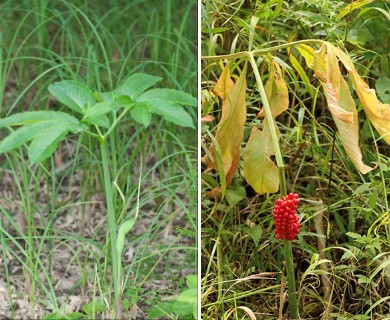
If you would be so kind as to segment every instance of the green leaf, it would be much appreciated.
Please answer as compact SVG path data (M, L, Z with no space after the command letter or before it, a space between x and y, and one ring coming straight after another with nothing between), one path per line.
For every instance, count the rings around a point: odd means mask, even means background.
M261 131L253 126L250 137L245 148L243 168L244 166L244 173L247 181L257 193L261 194L268 193L274 193L278 191L279 187L279 174L277 166L270 158L271 155L270 148L271 143L269 142L270 138L266 136L265 131Z
M142 94L137 100L138 101L160 100L164 100L168 101L173 104L176 104L192 106L197 106L197 99L191 95L185 92L177 90L171 89L166 89L159 88L155 89L152 89Z
M148 319L152 319L161 318L165 317L171 313L172 313L172 307L173 303L171 302L161 302L163 303L158 303L154 306L148 311Z
M45 121L69 122L70 123L78 123L79 121L78 119L66 113L58 111L33 111L20 113L15 114L3 119L0 119L0 127L12 126L17 125L25 125Z
M106 309L105 305L101 302L97 300L94 300L86 304L82 307L82 310L89 315L90 315L97 312L105 312L106 310Z
M113 102L102 102L96 104L85 112L84 117L82 121L87 123L96 125L107 128L109 127L109 121L107 117L105 115L115 109L115 106Z
M39 122L30 124L23 127L13 132L1 141L0 146L0 154L14 149L33 139L49 126L54 124L58 124L57 122L47 121Z
M194 274L191 274L186 277L186 283L188 287L188 288L192 289L190 288L198 288L198 276Z
M246 191L244 186L237 184L233 184L226 192L226 198L230 206L234 206L235 205L243 199L247 198L246 197Z
M146 103L137 103L131 110L130 112L133 119L137 122L141 124L146 128L150 125L151 119L151 111Z
M383 103L390 103L390 79L386 77L381 77L383 78L378 79L376 83L376 88L377 92Z
M105 115L100 115L102 116L90 117L83 119L83 122L93 125L96 125L101 127L108 128L109 126L109 120L107 116Z
M244 230L252 239L255 244L256 248L257 247L262 236L263 228L261 224L258 224L257 226L253 228L247 227L244 228Z
M93 118L101 116L106 114L113 110L113 103L111 102L102 102L96 104L85 112L83 119L84 121L89 118Z
M34 139L30 145L28 151L28 156L30 160L31 164L41 162L46 159L53 154L56 149L59 142L64 139L69 131L69 126L66 124L62 124L60 125L55 125L45 129L46 130L42 130L41 134Z
M86 110L95 105L96 99L91 89L83 83L75 80L64 80L66 81L57 82L50 85L48 89L53 96L59 101L67 106L71 109L79 113L84 114Z
M43 319L46 320L57 320L65 318L63 316L63 315L57 312L54 313L46 315Z
M187 289L180 293L176 300L182 302L194 303L197 304L197 288L189 288L191 289Z
M172 311L176 314L183 317L187 315L189 315L193 313L193 305L192 303L184 302L176 301L178 302L174 302L172 307Z
M65 315L64 315L60 313L56 312L51 314L46 315L43 319L46 320L75 320L86 319L86 315L82 313L78 312L73 312L69 314Z
M362 237L361 235L353 232L347 232L346 234L347 236L352 238L355 239L361 239Z
M131 75L125 80L123 84L114 91L115 94L128 95L133 101L149 88L158 82L162 81L162 78L146 74L140 73L135 74Z
M173 105L165 100L155 99L153 100L144 101L149 108L151 112L161 115L164 119L182 127L187 127L194 128L193 120L190 114L185 111L184 109L179 106Z

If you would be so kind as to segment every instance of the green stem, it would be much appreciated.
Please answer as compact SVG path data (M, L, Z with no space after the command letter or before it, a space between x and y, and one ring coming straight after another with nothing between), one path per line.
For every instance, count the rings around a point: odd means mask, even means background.
M103 168L104 184L106 198L108 226L110 238L111 245L112 267L114 283L115 301L119 300L120 287L118 271L118 258L116 246L117 239L116 224L116 218L114 206L113 201L113 193L110 175L109 166L109 159L108 155L107 150L106 140L105 139L100 142ZM118 313L118 310L115 311Z
M292 320L299 319L298 313L298 309L296 293L295 275L293 263L292 250L291 241L289 240L285 240L284 243L284 253L286 261L287 277L288 294L289 300L290 319Z
M267 121L271 135L271 139L274 147L275 157L279 172L280 180L280 191L281 195L287 195L287 188L285 176L285 167L278 140L275 121L273 117L263 84L252 52L246 54L249 58L257 83L264 109ZM298 308L296 296L296 292L295 277L293 263L291 241L285 239L284 248L285 252L284 253L286 261L289 299L289 307L291 319L298 319Z
M282 155L278 141L278 139L275 121L272 115L271 109L266 94L256 62L254 58L253 51L246 54L249 58L256 80L266 116L267 121L271 135L271 138L275 153L275 157L279 172L280 180L280 191L281 195L286 195L287 191L285 175L285 167Z
M247 55L265 54L279 50L291 47L302 44L320 44L320 45L324 44L324 40L312 39L304 39L306 40L301 40L287 43L280 45L278 45L273 47L251 50L253 51L244 51L225 55L211 56L205 56L201 57L201 59L206 60L216 60L244 58L249 56Z

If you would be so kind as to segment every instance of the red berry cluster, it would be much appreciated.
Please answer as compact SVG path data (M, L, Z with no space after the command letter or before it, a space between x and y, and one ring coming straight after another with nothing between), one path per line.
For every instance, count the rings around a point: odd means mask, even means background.
M276 238L280 239L293 240L299 234L300 224L296 213L298 205L300 202L298 194L294 193L291 193L281 199L277 199L274 207L273 214L274 219L275 223L275 232Z

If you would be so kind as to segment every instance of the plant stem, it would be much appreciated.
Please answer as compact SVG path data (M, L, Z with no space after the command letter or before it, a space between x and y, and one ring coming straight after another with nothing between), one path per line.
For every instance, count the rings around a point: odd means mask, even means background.
M113 201L113 193L110 175L109 166L109 160L107 152L107 148L106 139L103 139L100 143L102 160L103 170L104 186L106 198L108 226L109 234L110 236L111 248L112 268L114 283L115 300L117 303L119 299L120 287L118 272L118 258L116 246L117 239L116 226L116 218L114 206ZM121 310L118 310L118 304L116 304L116 308L115 313L117 314L121 312Z
M287 188L285 176L285 167L278 140L275 121L273 117L263 84L252 52L246 54L249 58L256 80L260 94L262 100L267 121L271 135L271 139L274 147L275 157L279 172L280 182L280 191L281 195L287 195ZM296 296L296 292L295 277L293 263L291 240L285 240L284 245L284 253L286 261L289 301L290 319L298 319L298 308Z
M250 51L244 51L230 54L214 56L205 56L201 57L201 59L206 60L216 60L231 59L244 58L249 56L247 55L266 54L275 51L291 47L302 44L317 44L321 45L325 42L323 40L315 39L304 39L306 40L302 40L286 43L272 47L252 50Z
M271 138L275 153L275 157L279 172L280 182L280 191L281 195L287 195L287 190L285 176L285 168L283 159L278 141L278 138L276 128L275 121L273 117L263 84L252 52L246 54L249 58L256 80L266 116L267 121L271 135Z
M292 250L291 241L289 240L284 240L284 252L286 263L287 275L288 295L289 299L289 303L290 319L292 320L299 319L298 312L298 307L297 303L296 292L295 275L293 263Z

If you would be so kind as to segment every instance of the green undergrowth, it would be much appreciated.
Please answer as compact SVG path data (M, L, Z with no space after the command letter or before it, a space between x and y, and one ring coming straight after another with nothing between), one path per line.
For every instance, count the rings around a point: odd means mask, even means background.
M0 156L1 199L0 204L0 240L2 264L0 268L0 284L6 295L2 317L60 319L111 318L114 302L109 238L107 228L101 153L98 141L83 134L69 136L61 142L55 154L40 164L30 165L25 146ZM51 96L48 89L50 84L63 80L77 80L100 92L108 92L117 87L131 74L142 73L162 77L158 87L181 90L197 97L197 51L196 47L197 9L194 1L116 1L91 3L80 1L3 1L0 5L0 24L7 27L0 30L0 118L27 111L64 111L65 107ZM193 278L196 273L197 187L197 143L196 130L178 127L154 115L147 129L136 124L128 113L110 135L108 153L111 169L114 208L118 219L134 216L139 208L139 220L136 227L126 236L122 262L124 287L123 296L123 316L130 319L145 319L149 312L172 319L191 318L196 299L183 300L184 310L176 307L187 291L194 287ZM196 122L197 109L189 107L185 109ZM6 128L1 128L0 139L4 139L10 131ZM164 311L155 311L160 304L164 305ZM21 297L27 302L21 305Z
M366 117L358 99L354 96L359 114L359 143L365 163L376 168L367 174L361 174L348 158L326 103L326 98L318 81L302 59L292 65L288 50L282 49L255 58L263 83L269 78L267 63L272 58L281 66L288 89L289 109L275 119L280 132L279 143L285 165L287 192L297 192L301 200L298 211L302 229L297 239L292 242L299 315L301 319L385 319L389 317L390 266L389 262L390 234L389 224L390 148L379 136ZM272 211L279 192L258 195L247 182L241 162L244 157L244 150L253 126L261 128L263 119L256 115L263 106L253 73L247 69L245 98L247 114L239 159L240 163L224 195L222 182L226 176L208 164L207 160L211 153L217 158L221 156L215 144L218 125L223 111L221 93L214 88L226 65L230 68L232 80L237 83L245 68L244 57L230 61L204 58L202 62L202 160L202 231L201 258L202 271L202 319L290 319L282 241L275 238ZM351 56L358 71L371 88L375 88L380 102L389 103L384 87L390 77L388 41L380 30L388 28L389 7L385 1L369 1L349 7L350 1L301 1L297 2L275 1L231 2L204 0L202 4L202 57L226 55L250 50L265 49L290 42L308 39L326 40L341 48Z

